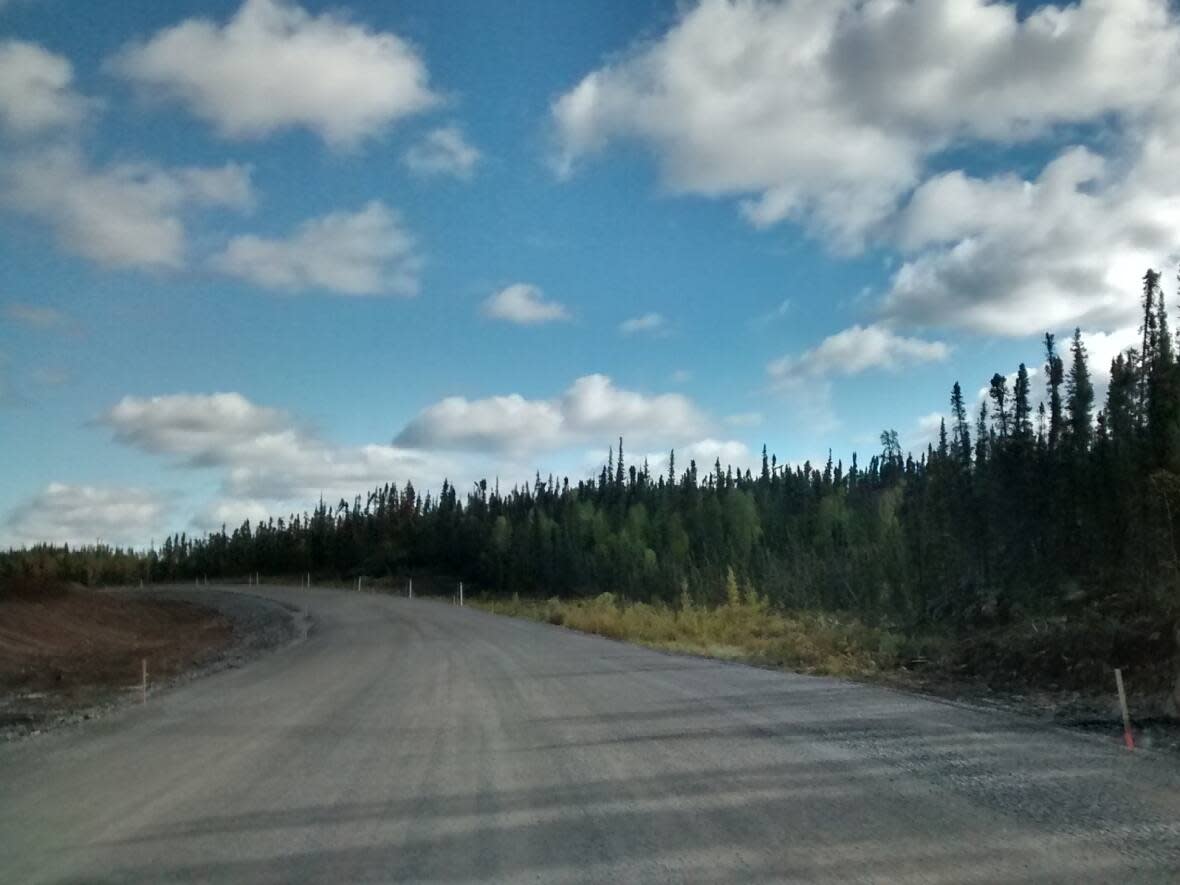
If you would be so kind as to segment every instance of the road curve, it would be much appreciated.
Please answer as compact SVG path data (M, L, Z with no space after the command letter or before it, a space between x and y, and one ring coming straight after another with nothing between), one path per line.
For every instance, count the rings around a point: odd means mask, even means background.
M1174 758L1127 753L1112 743L870 687L674 656L429 601L320 590L273 589L265 593L309 609L314 625L308 639L244 667L202 679L100 722L0 747L0 882L708 882L1174 882L1180 874L1180 766Z

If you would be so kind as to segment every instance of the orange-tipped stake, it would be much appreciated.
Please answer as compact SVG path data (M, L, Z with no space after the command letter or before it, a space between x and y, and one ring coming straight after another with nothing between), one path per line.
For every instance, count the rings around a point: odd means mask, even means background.
M1115 675L1124 726L1124 743L1128 750L1134 750L1134 740L1127 702L1126 695L1121 669L1115 668Z

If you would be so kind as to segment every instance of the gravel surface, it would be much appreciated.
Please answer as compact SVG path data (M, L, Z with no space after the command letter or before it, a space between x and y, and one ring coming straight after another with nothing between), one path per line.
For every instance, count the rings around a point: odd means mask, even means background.
M262 589L267 596L308 609L314 625L306 640L169 692L116 718L0 748L0 881L7 882L772 882L1175 882L1180 874L1180 762L1170 755L1124 751L1115 741L877 687L663 654L556 628L432 602L336 591Z
M146 594L152 597L189 602L215 610L229 618L233 624L234 643L201 667L183 675L173 682L186 681L225 669L239 667L261 654L306 636L311 624L306 611L293 602L241 591L216 588L177 587L126 591L132 594Z

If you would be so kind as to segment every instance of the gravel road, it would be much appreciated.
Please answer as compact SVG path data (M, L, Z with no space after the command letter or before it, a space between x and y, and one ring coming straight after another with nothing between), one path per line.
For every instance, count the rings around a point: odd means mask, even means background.
M1175 882L1180 875L1180 765L1174 757L1125 751L1114 743L1016 719L860 685L674 656L435 602L338 591L262 589L260 593L307 609L313 622L308 638L233 670L224 670L82 727L0 747L0 882L719 882Z

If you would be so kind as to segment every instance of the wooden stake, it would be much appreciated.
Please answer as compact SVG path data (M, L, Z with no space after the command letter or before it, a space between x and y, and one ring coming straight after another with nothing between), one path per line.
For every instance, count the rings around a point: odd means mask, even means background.
M141 704L146 704L147 690L147 662L145 657L141 662L142 666L141 698Z
M1124 725L1124 742L1128 750L1134 750L1134 740L1124 684L1120 667L1114 670L1119 699Z

